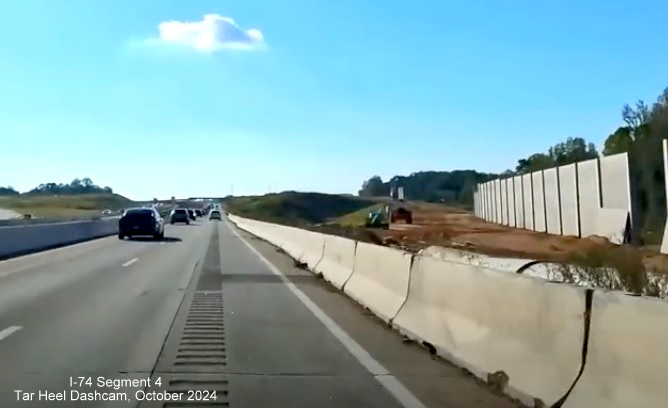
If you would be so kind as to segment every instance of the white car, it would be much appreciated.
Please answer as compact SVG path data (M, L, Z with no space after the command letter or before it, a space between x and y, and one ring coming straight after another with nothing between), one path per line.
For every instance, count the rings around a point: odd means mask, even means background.
M215 220L213 219L220 220L222 219L220 211L216 210L212 210L210 213L209 218L211 220Z

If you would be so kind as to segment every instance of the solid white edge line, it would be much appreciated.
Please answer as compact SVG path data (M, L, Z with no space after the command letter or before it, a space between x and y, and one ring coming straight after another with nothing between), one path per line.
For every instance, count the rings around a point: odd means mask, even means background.
M11 326L7 328L0 331L0 341L8 337L14 333L22 329L22 326Z
M134 258L128 261L121 265L124 267L127 267L138 261L138 258Z
M269 269L273 273L279 277L288 288L304 305L328 330L366 369L404 408L428 408L393 375L367 351L347 333L331 318L311 300L295 285L273 264L239 234L227 219L226 221L227 227L231 230L233 234L243 242Z

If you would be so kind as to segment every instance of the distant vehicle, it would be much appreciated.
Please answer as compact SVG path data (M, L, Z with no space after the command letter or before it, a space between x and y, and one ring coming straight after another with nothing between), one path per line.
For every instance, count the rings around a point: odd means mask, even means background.
M220 220L222 219L220 211L216 210L212 210L210 213L209 218L211 220L215 220L213 219Z
M112 211L108 209L106 209L102 211L102 215L108 215L112 214Z
M164 220L155 209L147 208L133 208L125 211L119 220L118 238L122 240L126 237L131 238L134 236L152 236L155 240L164 238Z
M171 211L170 216L170 224L181 223L191 224L190 223L190 218L187 209L180 208L176 208Z
M190 220L196 220L196 215L193 209L189 209L187 210Z

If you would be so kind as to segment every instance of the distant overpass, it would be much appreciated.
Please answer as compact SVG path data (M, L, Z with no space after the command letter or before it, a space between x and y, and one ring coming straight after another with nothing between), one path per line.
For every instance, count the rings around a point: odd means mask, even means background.
M181 203L191 201L222 201L225 199L221 197L195 197L183 198L179 198L173 197L175 198L165 199L158 199L157 202L160 203L166 204L175 203Z
M226 197L191 197L184 200L206 200L221 201L225 200Z

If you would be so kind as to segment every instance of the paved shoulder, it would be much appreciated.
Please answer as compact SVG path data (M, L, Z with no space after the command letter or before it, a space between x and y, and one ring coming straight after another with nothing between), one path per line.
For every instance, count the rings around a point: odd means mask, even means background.
M424 349L412 343L406 343L402 337L326 282L309 272L295 267L293 260L266 243L238 230L226 229L222 233L226 243L228 266L224 271L224 297L233 309L230 323L239 327L229 333L240 343L246 357L245 371L276 375L258 379L273 391L271 384L290 384L293 388L283 388L272 396L278 401L288 401L290 406L309 406L299 402L298 396L309 395L311 406L339 407L356 406L453 407L511 408L521 406L504 396L495 394L469 374L447 362L434 358ZM272 266L258 260L251 261L245 254L247 246L239 244L238 234L251 245L251 251L266 259ZM285 276L280 278L268 269ZM293 290L287 290L285 279Z

